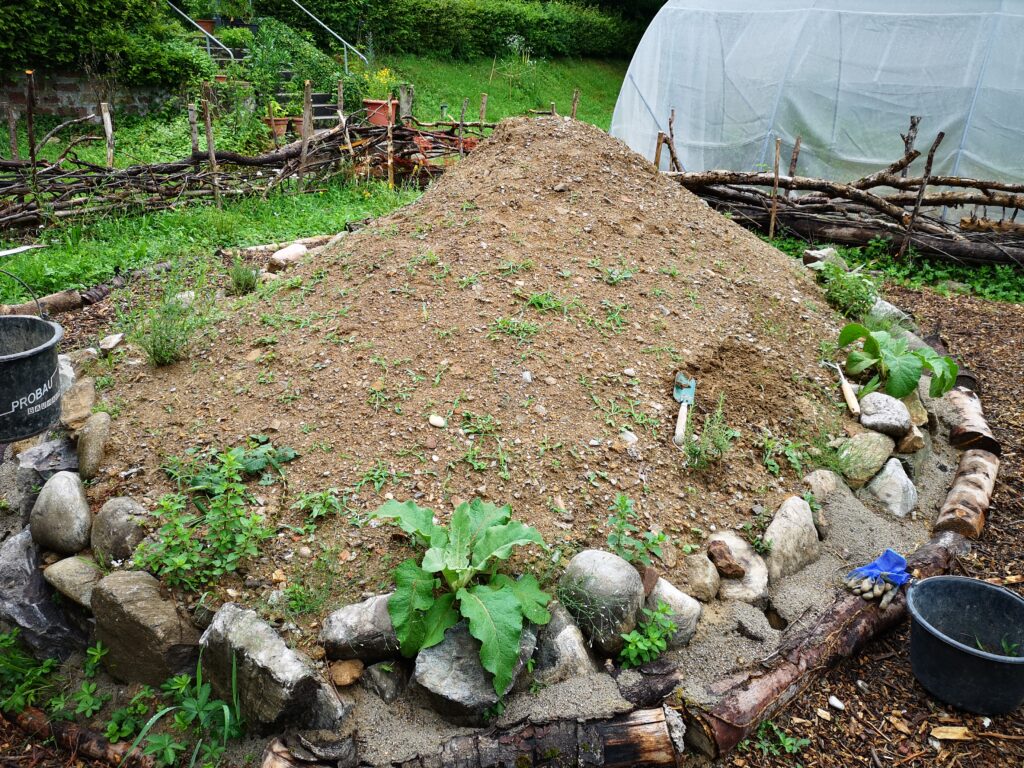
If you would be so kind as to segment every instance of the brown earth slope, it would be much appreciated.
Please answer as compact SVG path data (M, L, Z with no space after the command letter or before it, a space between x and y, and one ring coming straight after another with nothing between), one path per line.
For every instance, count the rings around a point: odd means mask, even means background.
M618 491L631 495L648 524L665 529L679 543L697 543L712 530L749 521L753 504L768 508L801 486L792 468L776 479L761 464L764 435L807 444L838 426L829 375L818 365L820 342L836 338L837 320L810 279L793 261L708 208L623 145L591 126L559 119L517 119L506 123L416 203L355 234L250 297L217 300L220 317L190 360L159 370L122 358L108 399L120 401L108 471L90 491L96 500L121 493L154 500L171 488L160 463L195 446L227 447L257 432L297 449L302 457L287 466L288 487L258 488L270 521L299 526L304 515L289 508L299 493L335 487L345 494L353 516L322 520L310 545L314 554L343 564L326 608L389 584L389 571L404 555L389 529L353 526L389 494L449 513L455 500L480 495L513 506L513 514L539 527L567 555L588 544L604 544L609 504ZM698 379L694 419L699 427L722 396L726 420L741 436L724 461L702 472L684 466L684 455L670 443L676 412L671 383L680 368ZM304 578L297 535L283 532L244 579L225 579L239 601L257 604L274 587ZM629 448L619 434L625 428L640 438ZM444 429L428 425L431 413L448 419ZM123 479L118 473L138 465L143 471Z

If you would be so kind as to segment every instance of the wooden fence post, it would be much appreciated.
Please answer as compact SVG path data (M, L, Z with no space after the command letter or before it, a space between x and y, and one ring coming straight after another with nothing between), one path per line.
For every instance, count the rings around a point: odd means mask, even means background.
M775 142L774 163L774 177L772 193L772 201L768 236L770 240L774 237L778 206L778 193L780 168L781 138L776 138Z
M460 157L464 157L464 132L465 116L469 101L467 97L463 102L460 114L458 134L459 142L459 149Z
M191 146L193 157L199 153L198 121L197 116L197 109L195 103L189 103L188 108L188 118L190 129Z
M399 114L401 122L406 126L410 125L412 118L412 112L414 97L414 87L410 84L401 84L399 87Z
M36 151L34 125L35 91L34 74L34 70L26 70L27 81L26 86L26 112L28 145L31 177L33 190L36 188Z
M344 106L344 83L342 79L339 78L337 88L337 108L339 120L339 126L344 125L345 121Z
M222 207L219 184L217 177L217 167L216 154L214 142L211 111L210 106L210 89L209 84L204 84L202 106L204 115L205 129L207 144L207 149L211 174L211 179L215 202L218 208Z
M107 102L101 102L101 110L102 120L106 142L106 164L107 168L113 168L114 164L114 152L115 146L110 107Z
M17 115L12 104L8 103L6 107L8 130L11 154L11 159L20 159L20 154L18 146L17 133Z
M486 121L486 117L488 98L488 93L481 93L481 98L479 118L481 126L481 132L483 128L483 125Z
M301 144L298 173L299 189L300 191L304 190L305 182L305 170L307 159L309 139L313 131L313 120L311 96L311 81L307 79L304 83L303 102L303 112L301 132Z
M573 94L571 112L571 118L575 120L577 116L577 112L580 96L580 88L575 88Z

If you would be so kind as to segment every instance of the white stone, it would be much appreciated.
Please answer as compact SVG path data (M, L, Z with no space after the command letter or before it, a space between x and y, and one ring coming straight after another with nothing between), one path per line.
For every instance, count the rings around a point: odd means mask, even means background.
M301 243L293 243L273 253L268 261L267 268L269 272L274 273L285 270L298 261L307 253L307 247Z
M817 560L820 555L820 545L810 506L802 497L792 496L785 500L778 510L763 535L763 540L771 542L771 550L765 559L768 569L769 579L773 583L786 576L797 572Z
M439 428L444 428L447 423L445 418L437 414L431 414L428 419L429 424L434 427Z
M99 349L101 353L105 355L111 352L121 345L124 339L124 333L116 333L104 337L99 343Z
M886 463L882 470L868 483L864 490L868 494L879 501L890 513L898 517L904 517L916 507L918 500L918 494L916 488L907 475L899 459L891 458Z
M861 414L860 421L863 426L874 431L887 435L898 441L912 429L911 415L905 403L895 398L880 392L873 392L860 399Z
M656 610L660 602L666 604L671 610L672 619L676 626L676 631L668 641L668 649L677 649L687 645L695 633L702 613L702 604L692 597L684 593L663 578L659 578L646 600L645 607L649 610Z
M725 600L735 600L761 606L768 598L768 569L762 557L755 552L749 543L733 531L724 531L715 534L709 538L709 542L719 540L725 542L735 559L744 569L746 574L741 578L721 578L719 598Z

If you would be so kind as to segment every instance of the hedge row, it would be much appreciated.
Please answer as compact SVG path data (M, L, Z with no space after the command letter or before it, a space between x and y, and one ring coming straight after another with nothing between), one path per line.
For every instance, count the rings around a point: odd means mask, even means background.
M533 55L543 57L567 56L630 57L643 29L639 23L626 20L616 13L592 7L554 0L543 2L536 0L315 0L308 6L329 26L351 42L367 43L371 39L376 50L459 58L500 55L509 50L509 39L515 36L523 38ZM260 16L274 16L302 28L312 28L313 22L287 0L257 0L255 10ZM322 44L334 43L322 32Z

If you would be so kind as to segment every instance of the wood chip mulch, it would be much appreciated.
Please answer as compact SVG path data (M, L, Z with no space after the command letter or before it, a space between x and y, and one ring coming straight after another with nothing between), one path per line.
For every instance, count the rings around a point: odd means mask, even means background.
M775 718L775 724L789 737L811 741L797 754L785 754L777 736L762 740L783 755L764 754L757 739L723 763L741 768L770 768L800 765L806 768L896 768L1021 768L1024 764L1024 711L989 719L956 710L928 696L910 672L908 624L833 670ZM983 537L958 564L957 572L974 577L998 580L1010 588L1024 593L1024 449L1024 306L894 287L888 291L890 300L913 313L925 335L938 332L952 354L978 376L987 420L1004 448L999 480ZM827 703L832 695L846 706L842 712Z

